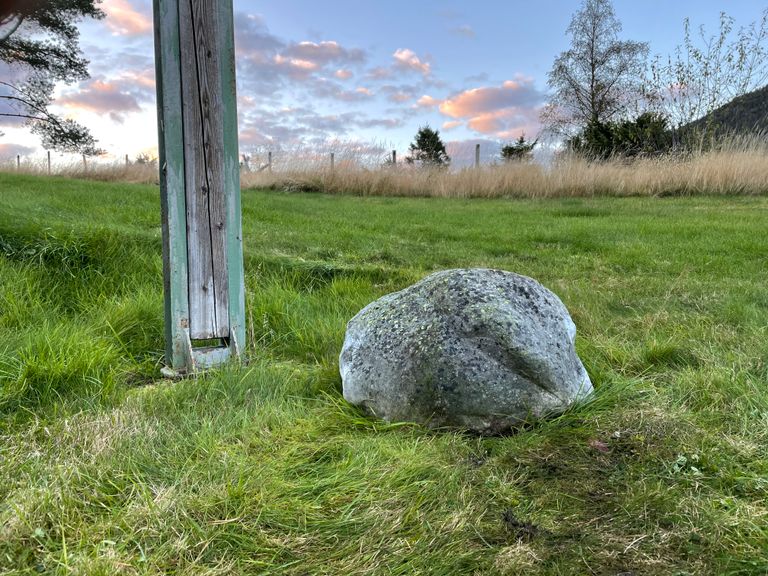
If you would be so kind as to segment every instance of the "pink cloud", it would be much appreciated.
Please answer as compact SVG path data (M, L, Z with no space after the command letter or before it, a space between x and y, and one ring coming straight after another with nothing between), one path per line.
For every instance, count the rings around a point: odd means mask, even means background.
M81 84L79 90L65 93L55 103L73 111L82 111L100 114L108 114L115 122L122 122L124 113L141 111L141 108L135 96L123 89L118 82L110 82L97 79Z
M413 96L404 92L397 92L389 95L388 98L389 100L396 103L402 103L412 100Z
M367 57L365 51L357 48L344 46L333 40L317 42L307 41L288 41L272 35L261 17L237 13L235 20L235 38L238 73L241 86L266 96L273 95L288 82L300 82L308 84L333 79L344 81L354 77L353 69L365 63Z
M397 49L393 55L396 67L405 70L410 70L418 72L425 76L429 76L431 73L431 66L428 62L422 61L411 49Z
M365 60L365 54L362 50L353 48L349 49L342 46L337 41L323 41L318 43L307 41L303 41L290 45L285 49L284 54L291 58L314 62L320 65L324 65L331 62L361 62Z
M126 36L138 36L152 33L153 29L153 22L148 10L140 9L136 9L129 0L110 0L104 3L103 9L106 14L105 24L112 31L113 35Z
M454 129L462 125L464 123L461 121L447 121L442 124L442 128L447 131Z
M139 87L149 91L154 91L156 81L155 72L152 68L139 71L133 71L129 70L124 72L120 75L120 82L128 81Z
M379 66L372 69L368 72L367 77L371 79L378 80L389 79L392 75L392 71L391 69Z
M428 95L423 95L417 100L416 105L418 107L423 107L428 108L430 107L441 106L443 101L440 100Z
M321 67L318 63L308 60L303 59L286 57L279 54L274 57L275 64L299 71L304 71L308 72L315 71Z
M258 103L256 98L242 93L237 93L237 104L240 111L252 109L256 107Z
M435 101L441 113L457 121L464 120L469 128L477 132L502 138L517 137L524 131L530 133L538 131L538 111L544 100L544 96L535 88L531 78L518 77L514 80L505 81L501 86L473 88L459 93L440 102Z
M478 132L487 134L499 132L503 129L505 121L509 120L515 115L515 111L510 109L504 109L496 111L485 113L472 117L468 121L468 126L472 129Z
M505 81L501 87L484 87L467 90L447 99L440 104L440 111L449 117L458 118L473 116L501 109L540 105L543 96L534 88L532 81L526 79Z

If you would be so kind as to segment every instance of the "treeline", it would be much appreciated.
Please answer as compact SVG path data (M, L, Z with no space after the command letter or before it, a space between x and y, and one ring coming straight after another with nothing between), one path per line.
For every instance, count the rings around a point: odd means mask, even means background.
M724 136L739 132L764 130L768 122L768 92L763 86L768 80L768 9L763 10L760 20L736 29L734 19L722 12L717 33L711 35L702 27L692 31L689 19L684 21L683 40L671 55L650 57L648 43L620 38L622 28L610 0L584 0L567 29L572 46L557 57L549 74L548 82L552 96L542 115L545 131L561 139L570 151L589 158L656 156L674 151L699 150L717 145Z

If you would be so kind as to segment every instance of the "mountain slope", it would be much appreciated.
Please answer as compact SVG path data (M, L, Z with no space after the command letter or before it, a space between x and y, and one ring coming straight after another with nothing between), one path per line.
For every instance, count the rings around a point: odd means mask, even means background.
M768 132L768 86L759 89L736 98L700 119L693 122L688 126L697 129L712 127L730 133L743 133Z

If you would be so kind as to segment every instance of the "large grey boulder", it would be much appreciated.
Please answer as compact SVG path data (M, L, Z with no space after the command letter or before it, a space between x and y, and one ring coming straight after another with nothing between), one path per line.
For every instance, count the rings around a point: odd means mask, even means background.
M432 427L457 427L487 434L501 433L522 422L557 413L590 394L593 389L588 375L574 348L576 328L565 307L556 295L531 278L499 270L481 269L462 269L438 272L401 291L387 295L367 306L349 322L340 359L344 398L351 403L364 407L377 416L390 421L416 422Z

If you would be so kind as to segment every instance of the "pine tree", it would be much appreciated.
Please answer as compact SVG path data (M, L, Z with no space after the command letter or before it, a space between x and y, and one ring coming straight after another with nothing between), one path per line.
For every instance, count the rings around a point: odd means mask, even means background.
M503 145L501 149L501 157L506 162L523 162L531 160L533 156L533 151L538 142L538 139L531 142L527 140L523 133L515 142Z
M62 151L93 155L102 152L96 148L94 139L87 128L70 119L60 117L49 110L57 83L70 84L88 78L87 61L80 50L77 23L84 18L103 18L105 13L98 7L100 0L10 0L0 5L0 64L4 63L20 73L13 79L0 79L0 116L25 119L32 132L40 136L44 147Z
M449 165L451 160L441 139L438 131L431 129L430 125L420 126L416 135L415 140L409 147L410 156L406 157L406 162L410 164L418 163L422 166L429 167L443 167Z

